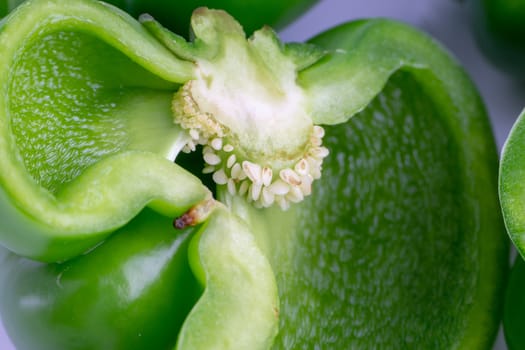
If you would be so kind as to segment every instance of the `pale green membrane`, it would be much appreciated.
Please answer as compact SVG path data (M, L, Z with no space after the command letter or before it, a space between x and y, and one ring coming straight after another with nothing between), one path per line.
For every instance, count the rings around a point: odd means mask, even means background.
M466 327L468 311L474 298L479 268L476 233L462 224L468 221L462 203L462 170L458 160L456 144L442 119L420 87L406 73L397 73L369 107L345 124L326 128L325 144L332 152L325 161L322 181L315 184L313 195L304 201L295 235L295 252L292 258L281 257L281 263L290 259L291 267L280 268L275 266L281 301L280 331L274 349L449 349L457 345Z

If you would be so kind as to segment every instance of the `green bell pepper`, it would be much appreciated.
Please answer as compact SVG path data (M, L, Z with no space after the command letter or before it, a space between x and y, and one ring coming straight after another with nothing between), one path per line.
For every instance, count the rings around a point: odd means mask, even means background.
M513 350L522 349L525 343L525 339L523 335L523 315L525 311L525 299L523 295L525 276L525 263L522 257L518 256L515 261L510 274L505 298L504 315L503 322L505 339L509 350Z
M246 32L250 34L265 25L275 28L282 28L310 8L317 0L289 0L285 1L275 0L246 0L242 1L230 0L187 0L183 1L171 0L107 0L106 2L114 5L126 11L136 18L143 13L148 13L165 26L176 33L186 36L190 27L189 20L194 9L205 6L225 10L238 20ZM0 0L0 18L7 13L26 0Z
M497 155L486 113L474 86L458 65L432 40L405 25L385 20L356 21L335 28L303 44L283 44L268 27L256 32L247 40L239 24L224 12L199 8L192 16L192 42L164 29L150 16L142 16L139 22L112 6L88 0L28 0L0 22L0 90L0 176L1 202L0 255L0 311L7 330L18 349L166 349L369 348L489 348L497 332L509 250L498 206L496 187Z
M525 1L521 0L471 0L469 4L471 8L474 32L478 45L486 56L492 62L500 68L516 77L523 79L525 76L525 69L522 64L525 58L525 46L523 42L523 38L525 34Z
M504 319L504 327L505 335L509 349L521 349L525 344L525 338L523 334L523 320L525 301L523 294L523 288L524 266L523 257L525 253L524 221L523 209L525 205L523 199L524 190L523 181L524 162L522 150L525 138L525 115L523 111L516 121L506 141L502 152L499 179L499 190L501 205L507 231L518 252L510 277L505 300Z
M524 161L522 152L521 152L525 138L525 113L522 113L516 121L503 147L499 172L499 192L502 209L506 227L510 237L520 254L525 254L525 244L524 229L525 221L522 213L525 206L523 199L524 188L522 182L523 167Z

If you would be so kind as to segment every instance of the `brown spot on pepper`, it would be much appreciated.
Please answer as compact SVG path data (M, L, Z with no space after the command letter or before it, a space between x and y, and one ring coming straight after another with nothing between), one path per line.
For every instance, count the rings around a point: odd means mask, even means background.
M213 198L209 198L199 203L190 209L182 215L174 220L173 223L174 228L178 229L182 229L186 228L190 226L194 226L199 224L206 220L216 206L217 202Z

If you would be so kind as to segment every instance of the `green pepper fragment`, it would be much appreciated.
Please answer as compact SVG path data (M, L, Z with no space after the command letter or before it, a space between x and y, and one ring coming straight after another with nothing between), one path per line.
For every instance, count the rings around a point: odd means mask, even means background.
M512 128L502 150L499 174L499 195L506 228L510 238L518 252L509 280L505 301L504 317L503 321L505 336L509 349L521 349L525 343L523 335L523 317L525 309L525 300L523 296L523 287L524 265L523 257L525 253L525 203L524 199L525 188L523 181L525 173L525 162L523 151L525 136L525 111L522 111Z
M499 193L503 215L508 233L512 241L521 255L525 254L525 215L523 215L525 208L525 203L523 199L525 188L523 184L525 159L523 159L523 154L522 150L525 139L525 114L523 111L516 121L507 139L503 148L499 173Z
M225 208L220 207L213 212L201 231L194 237L190 247L190 265L196 276L206 288L203 295L188 316L179 335L176 349L267 349L271 346L278 331L279 311L278 293L274 275L269 262L258 246L249 226Z
M168 218L149 210L143 212L104 243L89 253L61 264L39 264L11 254L4 249L0 250L0 283L10 286L0 291L0 309L11 337L20 349L60 350L83 349L172 349L177 342L177 349L203 349L219 345L225 349L266 349L272 343L277 331L279 306L275 281L270 265L257 246L247 226L223 208L213 210L210 219L202 226L173 233ZM30 328L32 336L26 337Z

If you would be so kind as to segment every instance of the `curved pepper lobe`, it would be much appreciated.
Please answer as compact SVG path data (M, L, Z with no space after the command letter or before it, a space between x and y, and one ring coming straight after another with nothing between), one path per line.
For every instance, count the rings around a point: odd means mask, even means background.
M176 350L197 349L217 349L242 350L247 349L262 350L270 348L278 332L279 298L274 272L267 258L260 248L251 227L244 221L223 206L218 206L191 241L189 249L189 263L194 274L205 288L203 294L186 319L178 337Z
M182 146L187 134L173 123L170 106L172 93L183 83L194 77L194 63L178 58L135 20L122 11L103 3L89 0L30 0L15 9L0 22L0 164L0 216L4 218L0 232L0 244L20 255L47 262L64 261L88 251L135 217L146 206L173 218L207 197L208 191L196 177L172 162Z

